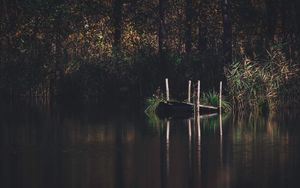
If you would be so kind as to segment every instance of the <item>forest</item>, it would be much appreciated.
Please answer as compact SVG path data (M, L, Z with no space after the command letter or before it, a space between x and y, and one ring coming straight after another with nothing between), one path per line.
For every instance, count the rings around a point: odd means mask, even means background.
M172 97L184 98L188 80L201 80L201 89L208 90L218 87L219 81L224 81L227 95L242 109L254 105L259 106L267 104L271 108L276 108L280 102L286 105L298 104L300 84L299 78L300 12L300 0L294 0L46 0L1 0L0 47L0 97L14 98L19 97L38 97L88 100L95 99L102 101L117 98L124 99L149 97L159 86L163 87L164 77L169 77Z

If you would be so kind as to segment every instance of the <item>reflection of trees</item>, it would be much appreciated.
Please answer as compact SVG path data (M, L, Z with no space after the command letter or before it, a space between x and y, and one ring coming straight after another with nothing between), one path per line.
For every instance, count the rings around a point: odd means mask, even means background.
M265 116L254 116L250 114L249 116L239 116L235 117L233 127L235 131L234 132L233 139L235 143L243 142L247 143L251 143L260 140L256 140L259 139L258 135L263 135L263 138L268 140L269 141L273 141L270 143L272 143L279 140L282 136L280 133L280 129L276 121L275 121L273 116L263 117Z
M265 116L255 116L251 114L247 116L241 116L235 117L235 122L232 126L232 136L231 140L232 144L233 165L237 167L236 171L242 173L236 176L244 178L237 181L240 182L253 181L262 184L261 186L266 187L268 182L267 180L268 176L275 173L279 173L279 176L286 177L285 173L292 174L285 169L290 168L293 162L289 159L293 159L295 154L293 150L290 134L283 125L278 124L277 117L273 115Z
M31 187L44 187L45 182L51 187L154 187L174 187L178 186L187 187L232 187L232 182L237 187L243 187L244 182L255 183L256 187L269 187L270 177L282 177L274 182L283 181L295 176L295 171L299 169L299 151L297 147L299 143L297 121L289 121L283 117L272 115L265 117L252 115L234 117L233 123L223 116L223 138L219 134L219 116L203 119L199 117L188 120L168 120L158 121L156 125L150 126L144 122L137 121L127 116L119 116L106 118L102 113L96 113L95 117L89 113L67 115L47 108L34 108L30 109L21 107L16 111L5 110L0 113L4 116L0 120L1 148L0 152L3 159L0 163L4 173L0 174L4 187L21 187L21 185L27 185Z
M73 114L71 115L55 111L51 111L47 108L33 107L27 107L12 108L12 111L0 111L6 117L0 119L1 141L0 153L4 160L0 164L8 174L4 174L0 173L0 179L5 181L1 185L5 187L22 187L26 185L31 188L48 186L53 187L84 187L114 187L116 181L116 171L124 179L123 184L126 186L132 184L135 174L133 164L135 159L133 147L137 138L135 124L130 123L129 119L124 120L119 118L107 121L103 121L104 118L93 118L84 113L78 116Z

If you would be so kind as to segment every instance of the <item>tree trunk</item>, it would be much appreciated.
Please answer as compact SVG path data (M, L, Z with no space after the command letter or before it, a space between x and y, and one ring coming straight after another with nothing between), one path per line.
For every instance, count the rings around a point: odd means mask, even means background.
M222 6L223 24L223 49L224 61L224 65L231 64L232 60L232 29L230 13L230 5L229 0L222 0Z
M289 2L287 2L284 0L280 0L281 18L281 24L283 37L286 38L287 33L286 28L286 12Z
M160 64L161 76L162 78L167 76L167 63L165 60L165 37L166 33L165 26L165 18L166 0L159 0L159 23L158 40L159 60Z
M202 13L202 9L201 9L203 2L204 4L203 0L201 0L198 2L198 6L197 17L198 17L197 24L198 29L197 30L197 46L199 53L203 52L207 47L206 41L204 37L205 36L207 35L207 28L202 26L204 22L203 18L205 18L204 14Z
M276 2L273 1L275 0L266 0L265 2L266 4L267 20L267 42L271 42L273 40L276 28L277 20L276 6Z
M7 50L9 42L8 32L9 14L8 16L7 4L5 0L2 0L1 3L1 27L3 27L0 34L2 35L3 39L7 39L6 40L5 42L4 40L0 42L0 63L7 62L8 60L8 54Z
M186 0L185 15L186 19L185 20L185 50L187 55L189 55L191 50L192 44L192 13L192 0Z
M300 2L299 0L295 0L295 9L296 17L295 22L297 23L296 26L296 31L297 41L300 42L300 22L299 24L300 16L300 10L299 12L300 6Z
M117 54L120 52L121 48L121 44L122 28L122 14L123 4L123 0L114 0L113 3L113 18L114 34L113 51L116 55Z
M198 50L200 53L207 49L207 44L205 39L204 36L207 35L207 29L203 27L202 28L202 24L200 20L199 19L198 28L198 42L197 47L198 45Z
M159 0L159 31L158 36L159 50L159 54L162 55L164 48L165 32L165 0Z

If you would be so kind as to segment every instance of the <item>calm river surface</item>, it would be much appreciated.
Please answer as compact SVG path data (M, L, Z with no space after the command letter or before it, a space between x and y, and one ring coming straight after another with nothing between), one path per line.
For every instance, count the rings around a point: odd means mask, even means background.
M58 188L62 187L83 188L185 188L201 187L205 188L226 187L270 187L275 188L300 187L300 118L299 113L288 113L256 117L249 115L245 117L238 117L231 115L223 116L220 130L220 116L193 118L186 120L159 120L154 118L150 119L144 114L141 107L127 105L112 110L100 106L86 105L61 106L57 105L47 106L22 102L15 104L0 104L0 188Z

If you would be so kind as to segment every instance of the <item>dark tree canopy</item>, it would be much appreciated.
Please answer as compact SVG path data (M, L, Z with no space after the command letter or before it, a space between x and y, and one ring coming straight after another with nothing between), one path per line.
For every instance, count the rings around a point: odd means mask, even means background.
M175 1L161 0L94 0L90 1L76 0L46 1L18 0L1 0L1 19L0 85L0 95L13 96L76 96L87 98L92 97L110 97L117 93L129 91L143 95L149 95L162 81L164 76L168 76L179 85L178 90L189 79L199 79L204 80L203 87L213 85L224 78L223 68L242 57L256 57L263 56L266 50L275 45L284 45L290 61L298 63L299 57L300 27L299 16L300 4L298 0L182 0Z

